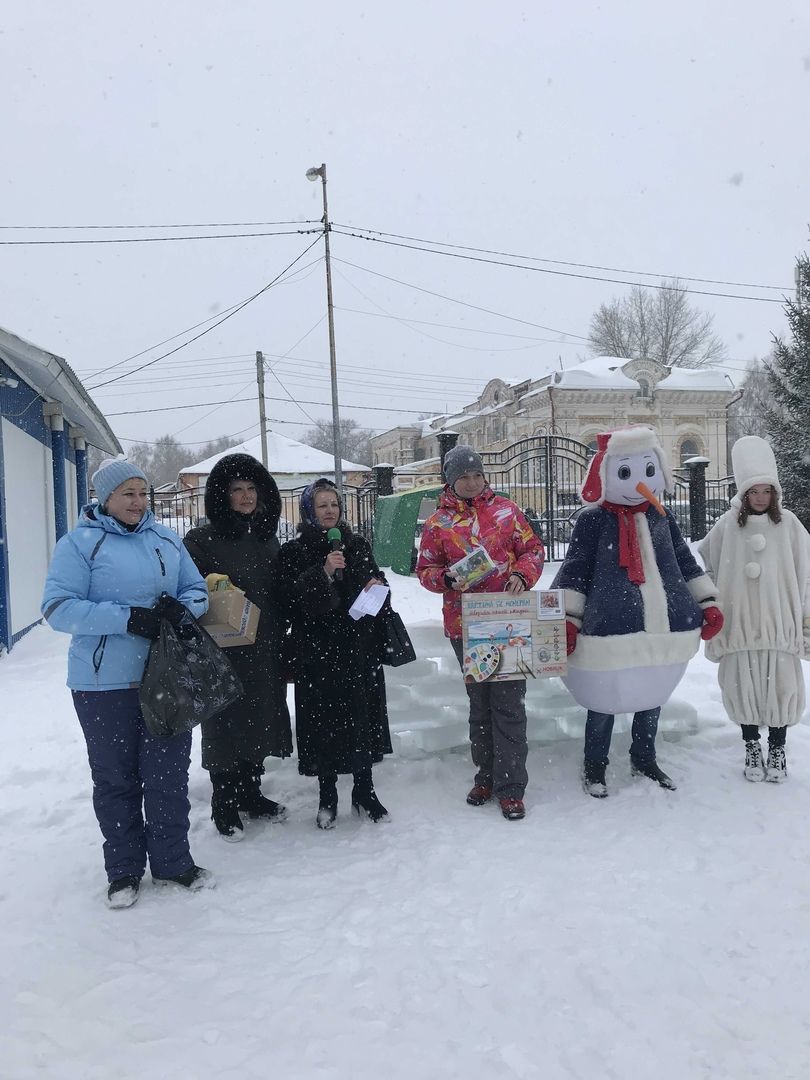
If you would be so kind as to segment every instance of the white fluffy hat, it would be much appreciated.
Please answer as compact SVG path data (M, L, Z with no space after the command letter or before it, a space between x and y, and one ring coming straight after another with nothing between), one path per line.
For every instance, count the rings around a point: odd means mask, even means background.
M582 501L589 505L600 505L605 499L605 474L607 458L619 455L631 455L647 451L655 452L664 478L665 490L671 493L674 489L674 479L668 462L654 430L646 425L632 425L609 432L597 434L597 452L591 460L584 480L580 490Z
M734 478L740 499L752 486L768 484L774 487L780 500L782 496L782 489L779 481L776 461L770 444L765 440L756 436L743 436L733 444L731 453Z

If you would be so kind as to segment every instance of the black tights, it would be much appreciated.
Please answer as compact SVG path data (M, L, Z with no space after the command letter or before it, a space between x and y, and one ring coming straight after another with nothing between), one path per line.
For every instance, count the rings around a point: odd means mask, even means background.
M787 727L784 726L780 727L768 727L768 738L769 746L774 747L784 747L786 738ZM746 742L760 739L759 727L755 725L741 725L742 738Z

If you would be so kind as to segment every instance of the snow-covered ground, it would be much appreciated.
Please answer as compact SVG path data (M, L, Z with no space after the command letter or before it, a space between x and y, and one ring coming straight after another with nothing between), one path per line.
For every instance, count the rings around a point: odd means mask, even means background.
M316 784L297 775L294 761L271 763L265 788L291 808L286 826L250 825L243 844L225 845L209 823L209 785L196 746L190 786L193 854L219 878L216 890L189 895L146 887L133 910L109 911L83 741L64 682L67 639L41 627L0 661L3 872L0 888L0 1078L66 1080L269 1080L448 1080L486 1077L720 1080L805 1078L810 1072L810 1011L806 995L810 930L810 731L802 724L788 735L789 782L782 786L744 782L740 733L724 716L713 665L696 657L663 717L658 756L679 786L672 794L628 774L626 722L614 738L608 800L588 799L578 785L584 717L556 679L531 686L528 814L524 822L506 823L493 805L472 809L463 802L473 774L463 742L466 696L440 628L439 599L393 575L395 598L425 660L387 673L396 753L375 771L377 789L394 820L384 827L358 821L347 812L349 779L341 779L339 827L332 833L315 830Z

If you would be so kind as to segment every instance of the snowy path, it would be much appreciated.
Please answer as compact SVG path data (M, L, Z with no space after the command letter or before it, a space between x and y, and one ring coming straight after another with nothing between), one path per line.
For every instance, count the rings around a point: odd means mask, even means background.
M746 784L741 776L741 740L722 713L713 666L697 657L677 694L700 712L699 730L682 708L659 743L660 758L680 786L674 794L629 777L626 733L614 737L609 800L590 800L577 787L581 742L558 734L576 723L577 711L544 717L543 699L565 702L558 683L531 691L534 734L526 821L507 824L492 806L471 810L462 800L472 774L463 748L418 756L413 744L375 771L378 789L394 820L377 828L346 813L350 780L342 779L340 827L331 834L314 829L315 783L297 776L293 762L276 763L265 786L291 807L286 826L251 825L241 845L222 844L208 821L208 783L195 748L191 785L193 853L219 877L216 890L187 897L146 887L132 911L108 912L103 903L104 881L83 743L63 681L67 641L42 628L0 661L2 825L5 856L0 901L2 955L0 1075L4 1080L127 1080L134 1077L233 1080L447 1080L479 1076L682 1080L807 1077L810 1066L810 1033L806 995L810 922L807 821L810 816L810 732L804 724L788 735L790 780L785 786ZM439 659L436 679L409 678L407 668L388 673L397 730L406 730L408 699L417 722L444 708L451 730L463 713L459 677ZM433 611L410 582L396 581L398 604L421 642L442 643Z

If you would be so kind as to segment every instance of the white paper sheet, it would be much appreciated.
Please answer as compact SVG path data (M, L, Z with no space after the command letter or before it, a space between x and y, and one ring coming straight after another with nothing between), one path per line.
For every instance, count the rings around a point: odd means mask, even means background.
M349 614L353 619L358 620L365 615L376 616L384 603L390 591L389 586L375 584L360 592L349 610Z

